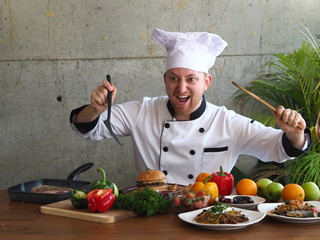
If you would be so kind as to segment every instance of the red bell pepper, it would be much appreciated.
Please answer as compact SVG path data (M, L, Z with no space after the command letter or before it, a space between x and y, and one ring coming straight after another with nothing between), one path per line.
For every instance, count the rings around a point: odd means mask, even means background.
M115 196L113 193L112 189L108 188L110 189L97 189L93 190L87 194L87 200L88 208L89 208L91 212L99 212L101 213L106 211L110 209L115 201Z
M232 174L230 173L224 172L222 166L220 166L220 172L216 172L212 174L212 178L208 181L213 182L214 182L217 184L220 196L226 196L231 194L233 190L234 184L234 178Z

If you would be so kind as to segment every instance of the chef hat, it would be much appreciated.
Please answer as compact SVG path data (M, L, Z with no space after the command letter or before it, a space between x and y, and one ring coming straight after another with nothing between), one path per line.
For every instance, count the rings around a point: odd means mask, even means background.
M163 45L167 51L166 67L166 71L173 68L186 68L191 69L196 71L208 73L209 69L214 65L216 58L227 47L227 43L219 36L211 33L203 32L189 32L185 33L175 32L167 32L156 28L153 32L153 38Z

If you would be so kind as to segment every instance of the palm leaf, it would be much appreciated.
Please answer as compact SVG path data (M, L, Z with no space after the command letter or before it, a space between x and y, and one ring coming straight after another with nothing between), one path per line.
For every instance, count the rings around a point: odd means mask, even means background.
M302 158L301 157L292 168L292 172L296 173L292 176L292 182L302 184L306 182L312 181L316 183L318 185L320 185L320 174L319 176L320 168L320 154L317 152L309 151L307 155Z

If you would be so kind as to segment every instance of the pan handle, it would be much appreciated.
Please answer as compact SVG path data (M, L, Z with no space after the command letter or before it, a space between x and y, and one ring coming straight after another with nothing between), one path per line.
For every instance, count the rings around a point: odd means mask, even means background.
M76 180L79 174L91 168L94 164L95 163L87 163L85 164L84 164L79 167L72 172L67 178L69 180Z

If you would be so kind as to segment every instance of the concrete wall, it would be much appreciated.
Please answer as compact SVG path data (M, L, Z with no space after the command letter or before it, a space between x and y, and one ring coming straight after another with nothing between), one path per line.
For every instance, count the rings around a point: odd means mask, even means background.
M89 102L91 91L104 79L106 74L110 74L118 88L117 103L140 99L146 95L151 97L165 94L162 79L165 50L151 38L153 28L157 27L169 31L209 31L220 35L230 44L211 71L214 81L206 96L208 101L237 110L231 103L231 97L236 90L230 82L235 81L244 84L251 80L260 69L260 65L266 62L274 53L285 53L299 47L302 41L299 31L303 29L302 24L307 26L312 33L319 33L320 1L316 0L178 0L16 0L0 0L0 139L0 188L6 188L17 183L38 178L66 178L73 169L86 162L95 162L95 167L80 175L80 179L92 181L99 178L95 170L98 166L106 169L108 177L121 187L134 186L136 172L133 162L132 148L130 138L121 139L125 146L121 147L114 141L89 142L76 135L70 128L68 120L69 114L72 109ZM255 160L244 158L239 161L238 166L247 173L254 166Z

